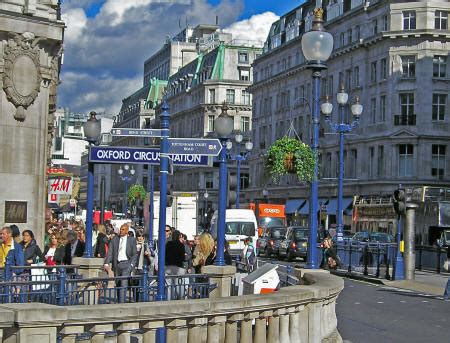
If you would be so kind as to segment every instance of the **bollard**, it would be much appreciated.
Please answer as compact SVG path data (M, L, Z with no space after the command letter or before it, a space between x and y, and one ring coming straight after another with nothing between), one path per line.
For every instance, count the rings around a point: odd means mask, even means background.
M58 284L57 297L57 305L62 306L66 305L65 304L66 288L66 277L67 277L65 268L63 267L59 267L61 268L58 268L59 273L57 275Z
M364 247L364 259L363 257L364 263L364 269L363 273L364 275L368 275L368 262L369 258L368 257L368 241L367 243Z
M349 242L349 254L348 269L348 273L351 274L352 272L352 244L353 243Z
M381 243L377 242L377 264L376 273L376 277L379 278L380 274L380 244Z
M384 256L386 269L385 274L385 279L389 280L390 279L389 268L389 250L390 246L388 245L386 245L386 250Z
M422 269L422 255L423 247L421 246L420 245L418 249L419 251L419 261L418 270L421 271Z
M439 275L441 271L441 247L438 247L437 250L438 250L437 259L437 266L436 270Z
M449 277L445 288L445 289L443 297L443 299L447 301L449 299L450 293L450 279Z
M148 302L149 300L149 283L148 270L148 266L144 265L142 278L141 282L142 282L141 286L142 290L142 299L144 302Z

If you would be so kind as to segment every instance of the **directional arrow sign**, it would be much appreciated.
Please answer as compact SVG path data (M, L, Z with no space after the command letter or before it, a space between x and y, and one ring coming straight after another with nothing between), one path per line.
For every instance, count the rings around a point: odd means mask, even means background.
M151 164L158 165L160 162L160 150L157 148L141 148L119 147L99 147L91 146L89 153L89 162L94 163L108 163L112 164L119 163L126 164L124 163L135 164ZM209 161L208 156L192 154L170 154L169 157L175 166L209 166Z
M177 138L169 138L169 154L190 155L197 155L216 156L221 152L222 146L218 139Z
M145 129L123 128L114 128L112 129L111 130L111 135L115 136L130 137L162 137L161 129Z

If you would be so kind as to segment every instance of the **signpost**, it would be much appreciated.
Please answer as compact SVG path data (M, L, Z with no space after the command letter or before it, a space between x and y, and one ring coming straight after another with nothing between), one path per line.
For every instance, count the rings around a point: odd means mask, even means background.
M195 154L209 156L218 156L222 148L222 146L219 139L215 139L179 138L169 138L169 153L173 154L186 155Z
M160 162L160 150L157 148L141 148L119 147L112 146L108 147L101 147L91 146L89 153L89 162L94 163L107 163L130 164L149 164L158 165ZM209 166L209 161L208 156L196 154L175 154L170 151L169 158L175 166Z
M162 130L160 129L145 129L125 128L115 128L111 129L111 136L133 137L161 137L162 135Z

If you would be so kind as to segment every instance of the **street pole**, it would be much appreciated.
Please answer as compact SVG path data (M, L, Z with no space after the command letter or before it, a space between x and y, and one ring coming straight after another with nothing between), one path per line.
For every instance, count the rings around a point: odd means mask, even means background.
M128 215L128 177L125 177L124 181L125 183L125 217L129 216Z
M339 129L339 164L338 187L338 210L337 208L338 213L337 237L337 242L341 243L343 240L343 187L344 171L345 173L344 166L344 130ZM339 123L340 127L345 126L344 121L344 105L339 105Z
M312 70L313 86L312 120L313 126L312 135L313 133L312 142L312 146L311 146L314 157L314 174L311 182L310 199L310 208L309 219L310 231L308 241L308 251L306 268L311 269L317 269L317 241L318 221L317 217L318 209L318 158L319 136L319 126L320 122L319 118L320 100L320 90L321 70L322 68L314 67Z
M154 226L153 228L154 222L154 173L154 169L153 165L149 165L150 175L149 179L150 183L150 187L149 218L149 230L148 234L149 238L149 244L150 248L153 248L153 236Z
M404 278L404 263L402 254L400 248L402 229L403 231L403 215L399 214L398 213L397 219L397 223L396 244L397 242L396 257L395 269L394 278L396 280L403 280Z
M240 177L241 165L241 161L242 159L240 154L239 153L236 157L237 165L237 181L236 188L236 199L235 208L238 209L240 208Z
M406 220L404 234L404 240L405 244L404 251L405 277L406 280L411 280L415 278L415 212L419 205L412 203L406 203Z
M100 223L103 224L104 224L105 203L105 176L103 175L101 176L100 189L100 208L101 206L100 213Z
M87 193L86 216L86 237L84 257L89 258L93 258L92 243L93 219L93 214L94 180L94 164L88 161L88 168L87 189Z
M217 246L217 256L215 262L215 266L224 266L225 264L224 256L225 240L226 211L227 193L227 175L226 144L227 138L220 138L222 148L219 154L219 202L218 213Z

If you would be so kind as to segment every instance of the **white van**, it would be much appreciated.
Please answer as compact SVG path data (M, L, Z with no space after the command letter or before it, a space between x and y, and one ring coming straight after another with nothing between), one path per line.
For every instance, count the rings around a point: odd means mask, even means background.
M257 233L257 222L253 210L245 209L227 209L226 211L225 240L229 243L231 255L240 255L244 248L244 241L247 236L252 238L254 248L256 249ZM217 240L217 227L218 211L215 211L211 220L211 235Z

